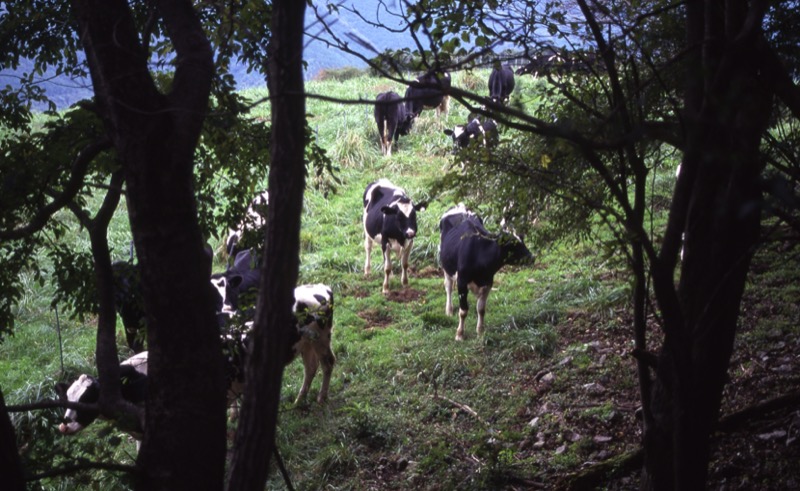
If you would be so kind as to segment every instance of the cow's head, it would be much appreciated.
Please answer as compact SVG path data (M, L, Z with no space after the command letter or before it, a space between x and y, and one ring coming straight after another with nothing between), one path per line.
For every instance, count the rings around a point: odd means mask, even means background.
M473 139L479 138L480 142L485 143L484 132L483 126L477 118L473 118L465 125L456 125L452 130L448 129L443 130L444 134L451 136L452 140L453 140L454 152L462 148L466 148L469 146Z
M216 301L215 312L218 314L232 315L238 308L238 286L242 283L243 277L237 274L223 274L215 274L211 276L211 284L216 293Z
M407 196L402 196L391 204L383 206L381 210L385 215L394 217L396 221L397 226L407 239L413 239L416 235L417 230L416 215L416 211L422 211L426 208L427 203L423 202L415 205Z
M99 383L95 378L89 375L83 374L69 386L64 383L58 383L55 388L59 398L64 399L70 402L77 402L89 404L98 402L99 396ZM59 426L59 431L63 434L68 435L73 434L78 432L90 424L100 415L97 410L80 409L82 410L67 409L64 416L63 421Z
M534 256L525 245L523 238L515 233L507 231L503 231L498 236L497 241L501 248L503 255L503 260L505 264L518 265L532 265L535 259Z

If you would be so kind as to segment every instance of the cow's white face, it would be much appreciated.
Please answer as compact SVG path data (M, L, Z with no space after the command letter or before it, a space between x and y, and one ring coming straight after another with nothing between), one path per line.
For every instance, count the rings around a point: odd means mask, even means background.
M226 313L232 313L232 307L229 303L227 297L227 293L228 281L226 277L222 276L218 277L211 277L211 284L221 299L220 309L219 312Z
M97 393L92 398L91 393L95 391L97 382L94 378L83 373L67 390L66 395L69 402L96 402ZM67 409L64 416L64 422L59 425L59 431L63 434L67 435L76 433L82 429L95 418L91 417L88 421L84 421L84 418L80 417L79 412L73 409Z

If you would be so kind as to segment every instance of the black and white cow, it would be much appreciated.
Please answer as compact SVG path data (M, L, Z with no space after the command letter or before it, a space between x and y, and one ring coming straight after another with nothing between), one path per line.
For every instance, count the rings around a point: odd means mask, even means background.
M327 399L332 372L336 359L331 348L331 342L333 322L334 302L333 292L329 286L322 284L309 284L296 287L294 291L295 300L293 311L297 320L297 331L292 348L291 356L287 364L298 356L302 359L304 370L304 378L302 386L295 401L297 403L304 400L319 367L321 364L323 377L317 400L320 404Z
M230 385L229 392L230 403L244 391L244 370L248 349L248 337L255 309L251 306L244 311L239 310L243 305L240 301L241 295L257 293L260 283L261 273L250 250L238 253L234 265L224 272L212 275L211 282L217 293L217 303L216 310L221 329ZM296 320L291 329L291 351L284 362L288 364L299 355L302 359L304 367L304 383L295 402L303 400L321 363L323 374L323 381L318 398L319 403L327 398L330 380L335 360L331 347L331 337L334 299L330 287L320 284L298 286L294 291L295 301L293 306ZM238 314L243 314L244 326L231 326L229 321Z
M399 136L408 134L413 124L413 116L407 109L406 103L402 102L401 97L393 91L378 93L374 110L374 115L378 130L382 153L386 156L391 156L392 145L393 141L397 142Z
M269 201L268 191L263 191L252 200L246 211L245 215L238 225L234 229L230 229L226 241L226 251L229 257L233 257L239 252L246 248L253 247L260 248L263 242L263 231L267 221L267 212Z
M474 117L465 125L457 125L452 129L447 129L443 130L444 134L452 137L454 151L468 147L472 141L479 141L481 145L487 148L491 148L497 144L499 140L498 128L496 122L490 118L486 118L482 123L478 117Z
M494 68L490 74L488 84L489 92L489 96L492 101L497 104L507 104L510 96L515 86L514 73L511 67L507 65Z
M432 70L414 79L406 90L405 97L408 111L415 117L419 116L423 109L430 108L436 108L437 116L441 115L442 113L446 116L449 111L449 97L448 93L451 86L451 78L450 74L444 71L436 71Z
M240 309L240 297L246 294L255 294L260 286L261 272L253 250L248 249L237 253L233 264L225 272L212 274L210 280L212 286L217 293L216 300L216 312L224 321L225 316L230 317ZM252 304L248 310L249 315L253 313Z
M453 315L452 298L452 285L456 281L459 301L459 322L455 339L463 341L465 320L468 312L467 292L471 289L477 297L477 333L482 336L487 299L492 288L494 275L505 264L532 264L533 256L518 236L510 233L490 234L485 228L481 219L461 204L444 213L440 221L440 260L444 273L444 283L446 294L446 315Z
M133 404L140 404L145 401L147 385L147 351L143 351L120 363L121 394L124 399ZM94 404L98 402L100 393L100 387L99 380L95 377L87 374L83 374L69 386L65 383L57 383L56 388L57 395L70 402L77 402L87 404ZM101 416L97 410L67 409L62 422L59 426L59 430L62 434L69 435L77 433ZM134 433L133 437L141 437Z
M287 365L299 356L302 360L304 369L304 381L294 403L299 403L305 399L314 378L321 364L323 378L317 401L321 403L327 399L333 369L336 359L331 348L331 342L333 322L334 298L331 288L323 284L310 284L297 286L294 291L295 301L293 305L294 318L293 325L289 326L290 332L289 350L283 362ZM249 331L239 335L223 335L223 341L229 380L228 402L232 409L231 419L235 419L237 414L236 400L243 394L246 387L246 381L244 377L246 360L250 351L249 342Z
M417 232L416 213L425 209L426 203L414 204L403 189L396 186L386 179L381 179L368 185L365 190L363 198L363 221L365 236L364 244L366 255L364 270L364 275L369 275L371 268L371 251L374 243L380 245L383 255L384 280L382 290L384 294L389 294L389 279L392 267L391 260L391 252L395 251L399 257L402 269L401 282L403 286L408 286L408 259Z

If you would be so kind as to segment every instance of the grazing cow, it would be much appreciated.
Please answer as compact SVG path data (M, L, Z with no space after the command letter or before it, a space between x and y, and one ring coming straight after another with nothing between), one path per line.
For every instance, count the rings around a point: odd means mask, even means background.
M510 96L513 91L515 85L514 76L514 72L510 66L505 65L497 68L494 68L490 74L488 83L489 91L489 96L493 103L500 104L507 104Z
M408 134L413 124L413 116L407 109L406 104L401 102L401 97L394 92L390 91L378 94L374 110L374 115L378 130L381 145L381 149L384 156L391 156L392 142L397 142L399 136Z
M417 117L426 108L436 108L437 116L444 113L445 117L449 111L449 97L448 93L451 86L451 78L449 73L442 71L434 71L432 70L418 77L410 84L405 93L405 97L408 111L413 117Z
M146 396L147 380L147 351L143 351L120 363L121 393L125 400L134 404L139 404L144 402ZM98 403L100 387L98 379L90 375L83 374L69 386L65 383L57 383L56 388L57 395L68 401L89 404ZM62 422L59 426L59 430L62 434L69 435L76 433L89 425L100 416L98 410L67 409ZM140 437L136 434L131 434L135 437Z
M492 118L487 118L482 122L476 117L470 120L466 125L457 125L452 129L447 129L443 130L444 134L451 136L453 140L454 152L462 148L466 148L474 140L478 139L484 147L489 148L494 146L499 142L498 128L496 123Z
M417 232L416 211L422 211L426 207L425 203L414 204L402 188L397 187L385 179L381 179L368 185L363 196L363 221L365 236L365 244L366 257L364 269L364 274L368 275L370 271L371 252L373 243L380 245L383 255L384 280L382 290L384 294L389 294L389 279L392 267L390 254L394 250L400 258L402 271L401 280L403 286L408 286L408 258Z
M226 239L226 251L229 257L233 257L239 252L247 248L252 247L260 248L263 242L263 230L266 225L269 200L268 191L264 191L253 199L247 209L244 217L240 222L235 229L229 229L229 233Z
M457 282L459 305L459 322L455 340L463 340L465 320L468 312L467 294L470 289L477 297L477 333L482 336L486 303L491 290L495 273L505 264L532 264L533 256L519 237L510 233L490 234L484 227L481 219L461 204L445 212L440 221L440 260L444 273L444 283L446 294L446 315L453 315L452 298L453 281Z

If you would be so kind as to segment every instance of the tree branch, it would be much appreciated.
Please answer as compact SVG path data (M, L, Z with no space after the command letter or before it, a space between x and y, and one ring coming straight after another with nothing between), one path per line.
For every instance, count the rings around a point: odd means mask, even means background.
M51 216L71 202L83 185L89 166L96 156L105 150L111 148L111 142L108 138L104 137L87 145L76 157L73 162L70 177L62 192L56 195L52 202L40 209L27 225L11 230L0 230L0 240L10 240L26 238L44 227Z

